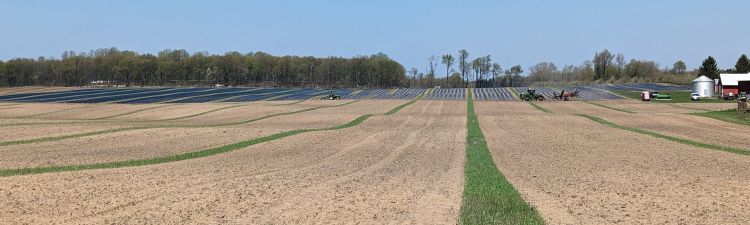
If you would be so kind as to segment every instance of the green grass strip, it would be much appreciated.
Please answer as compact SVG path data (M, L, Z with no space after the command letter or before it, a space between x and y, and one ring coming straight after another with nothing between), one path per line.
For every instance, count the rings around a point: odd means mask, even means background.
M325 131L343 129L358 125L375 115L371 114L367 114L359 117L347 123L327 128L311 129L302 129L283 132L257 138L245 141L226 145L214 148L174 155L145 159L119 161L99 163L74 165L49 166L11 169L4 169L0 170L0 177L15 176L57 172L87 170L132 167L166 163L198 158L224 153L240 149L253 145L278 139L298 134L316 131ZM412 103L405 103L397 107L407 106ZM350 104L354 102L350 102L340 105Z
M518 192L507 180L497 168L490 153L479 125L478 119L474 111L472 94L470 92L467 103L467 160L465 170L465 187L463 195L460 219L460 224L544 224L543 220L536 210L525 201Z
M721 146L712 144L704 143L663 134L655 132L633 127L623 126L595 116L584 114L577 114L577 115L607 126L628 131L663 139L687 145L721 151L733 153L741 155L750 155L750 150L731 147Z
M528 105L529 104L535 108L546 113L553 113L553 112L541 106L537 105L537 104L530 101L528 101Z
M83 137L113 133L142 129L146 129L146 127L132 127L128 128L123 128L107 130L76 134L59 136L49 137L45 137L32 139L9 141L0 142L0 146L4 146L26 144L38 143L42 142L57 141L67 139Z
M624 109L617 108L601 104L589 101L582 101L584 102L593 105L617 111L633 114L636 114L636 112Z
M750 126L750 113L739 112L734 109L728 109L730 110L712 111L695 113L691 113L694 115L706 117L726 122L733 123L741 125Z
M425 95L426 92L419 95L414 99L413 99L408 102L398 106L383 114L386 115L386 116L394 114L398 112L402 109L414 103ZM429 89L428 90L429 92Z

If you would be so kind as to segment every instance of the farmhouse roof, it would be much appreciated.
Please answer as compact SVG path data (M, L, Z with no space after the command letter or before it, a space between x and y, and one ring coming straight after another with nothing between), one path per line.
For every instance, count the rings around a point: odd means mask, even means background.
M720 78L721 82L722 85L731 86L737 86L739 81L750 81L750 73L746 73L748 74L720 74Z

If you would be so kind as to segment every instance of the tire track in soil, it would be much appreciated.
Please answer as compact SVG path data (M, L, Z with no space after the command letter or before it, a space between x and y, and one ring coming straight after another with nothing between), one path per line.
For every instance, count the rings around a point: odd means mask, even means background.
M154 200L163 195L175 194L178 192L182 192L186 190L191 190L204 187L218 182L236 179L253 177L281 172L289 170L297 170L306 168L321 164L325 161L344 154L346 152L350 151L355 148L360 146L369 141L374 140L374 136L379 133L371 133L366 136L363 141L359 141L354 144L340 150L324 156L323 158L288 167L281 168L264 172L242 175L238 175L223 177L219 177L209 180L191 185L183 186L183 189L175 189L168 193L160 193L151 195L104 210L99 212L95 212L91 214L82 216L78 218L72 218L68 220L64 220L63 223L70 223L77 219L85 219L103 215L107 213L123 209L127 207ZM407 123L403 123L398 127L403 127ZM411 120L411 117L410 117L407 121ZM427 108L422 111L424 112Z
M100 216L116 211L136 206L151 201L160 196L167 195L173 195L180 191L191 190L196 191L209 186L231 180L245 179L265 175L270 175L282 173L291 173L308 169L311 167L319 167L335 158L340 158L349 152L370 141L377 141L373 138L378 134L387 132L387 130L368 134L361 142L359 139L351 140L356 144L346 148L342 149L317 160L310 161L297 165L264 172L213 179L186 186L181 186L180 190L168 193L160 194L154 194L145 198L123 204L110 209L85 216L66 220L63 222L68 222ZM372 165L380 167L387 165L383 160L391 160L398 158L394 151L391 152L379 160L373 162L370 167L363 167L358 170L352 171L348 174L354 174L361 177L367 175L363 170L368 170L372 171L377 170ZM406 121L402 122L399 128L402 128L411 121L414 116L410 116ZM427 129L434 121L434 116L428 121L427 126L422 126L422 130ZM318 185L322 185L333 182L337 183L347 180L343 178L330 181ZM419 131L414 131L407 136L415 137ZM420 118L428 108L430 104L419 114ZM401 146L408 147L413 141ZM346 158L342 158L342 161L347 161Z
M160 193L151 195L129 202L99 212L95 212L91 214L82 216L78 218L72 218L68 220L64 220L63 223L70 223L77 219L85 219L103 215L107 213L123 209L130 206L135 206L138 204L154 200L161 196L171 194L176 195L176 193L205 187L214 183L236 179L253 177L281 172L289 170L301 169L319 164L328 159L333 158L341 153L349 151L355 147L360 146L366 142L374 139L375 133L367 135L364 140L355 144L350 147L342 149L336 152L327 155L322 158L303 163L304 164L270 170L265 172L254 173L243 175L239 175L220 177L194 184L188 184L181 189L174 189L167 193ZM169 182L164 184L166 185L176 183L174 182Z
M106 134L117 133L125 131L154 129L157 128L200 128L221 127L247 124L271 118L321 109L343 106L358 102L357 100L349 102L335 105L317 106L285 112L276 113L238 122L231 122L222 124L200 125L171 125L159 124L155 125L129 126L125 129L116 129L104 130L96 132L90 132L73 134L58 136L51 136L28 139L8 141L0 142L0 146L5 146L23 144L31 144L43 142L65 140L73 138L87 137L102 134ZM48 123L7 124L0 126L0 127L26 125L51 125L74 124L97 123L138 123L159 122L172 121L201 116L227 109L247 106L249 105L234 105L189 115L175 118L144 121L108 121L70 122ZM161 107L155 107L136 111L138 112ZM163 107L172 106L173 105L167 105Z
M285 195L276 202L289 202L285 200L303 197L313 195L320 190L324 190L327 187L340 187L352 182L357 183L362 179L369 175L373 175L379 170L385 169L388 164L396 161L407 153L407 148L417 146L424 146L426 142L419 140L418 135L432 126L435 121L435 117L429 117L427 121L418 129L414 129L404 135L405 137L398 140L393 149L389 151L384 155L375 160L365 163L358 168L344 173L338 173L335 178L329 180L311 178L310 181L321 181L314 184L306 183L302 189L306 191L294 193L291 195ZM341 152L333 157L329 157L321 161L331 161L329 162L321 162L306 168L294 168L294 170L310 169L314 166L318 166L322 167L324 163L336 165L340 164L344 164L352 159L344 157L349 151ZM295 208L312 208L319 203L308 201L303 201L293 205L283 205L278 209L273 210L278 212L291 211ZM411 122L414 116L410 116L393 130L399 130ZM420 193L413 193L409 196L401 196L405 202L415 202L405 199L411 199ZM424 116L432 103L431 101L417 117ZM312 172L308 171L309 174L318 174L329 168L318 168L319 172ZM442 102L435 111L440 112L446 102ZM385 133L389 130L384 130L372 134L372 135ZM369 139L356 144L359 146L366 142L374 140ZM296 171L285 171L290 174Z

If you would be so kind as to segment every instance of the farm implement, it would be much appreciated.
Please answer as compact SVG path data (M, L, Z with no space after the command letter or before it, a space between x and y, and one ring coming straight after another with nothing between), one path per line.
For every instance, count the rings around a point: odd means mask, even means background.
M579 89L578 91L577 89L572 92L565 92L565 90L561 90L560 94L559 95L555 92L553 92L554 99L558 100L562 100L567 101L571 98L574 98L579 96Z

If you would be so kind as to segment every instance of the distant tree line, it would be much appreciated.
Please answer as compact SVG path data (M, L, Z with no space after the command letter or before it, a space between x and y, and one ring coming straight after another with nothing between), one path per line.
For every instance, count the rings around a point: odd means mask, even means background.
M432 56L428 57L428 66L424 73L420 73L417 68L410 68L407 74L410 80L410 86L415 87L429 88L437 86L450 88L461 87L491 87L514 86L521 86L525 84L525 79L522 75L523 71L522 67L518 65L512 67L507 70L503 70L499 63L494 63L490 55L483 56L471 59L468 51L462 48L455 57L451 54L445 54L440 57ZM441 75L437 74L441 64L444 68L445 74Z
M734 68L722 70L717 67L715 59L709 56L697 70L688 70L685 61L679 60L670 66L661 67L654 61L634 59L627 60L623 54L610 52L606 49L600 52L596 52L591 60L586 60L580 65L566 65L559 69L553 62L542 62L528 68L528 76L522 76L523 70L520 65L513 66L504 71L500 64L492 61L489 55L480 57L470 60L468 51L460 50L455 58L451 53L441 56L441 62L446 72L442 78L435 74L436 68L436 59L433 55L428 58L428 68L425 74L421 73L415 68L411 68L409 74L412 86L423 87L443 86L448 87L464 87L468 86L481 87L530 86L554 86L596 83L649 83L653 82L683 84L688 84L699 75L706 75L713 79L717 79L720 73L750 73L750 61L744 53L738 60Z
M653 61L633 59L627 60L624 55L606 50L596 52L591 60L586 60L580 65L566 65L559 69L553 62L542 62L528 68L528 76L523 76L523 67L516 65L505 69L489 55L472 58L467 50L461 49L456 55L448 54L427 57L427 68L422 73L416 68L405 70L403 66L382 53L367 56L322 58L293 56L275 56L262 52L252 52L244 54L237 52L229 52L222 55L214 55L204 52L189 53L185 50L164 50L155 55L109 48L93 50L87 53L64 52L61 58L18 58L0 62L0 86L85 86L93 83L99 85L144 86L211 86L219 84L227 86L330 87L352 87L375 88L410 87L430 88L438 86L447 87L486 87L568 85L595 83L614 83L657 82L687 84L700 74L716 80L720 73L750 73L750 61L746 55L740 56L734 68L721 70L713 57L709 56L697 70L688 70L684 61L679 60L671 66L661 67Z
M212 55L205 52L189 53L185 50L163 50L156 55L139 53L131 51L122 51L115 48L93 50L87 53L78 53L71 51L64 52L61 58L18 58L0 62L0 86L29 86L33 85L56 86L84 86L93 83L108 85L137 86L213 85L238 86L321 87L371 87L384 88L408 86L410 82L406 77L404 67L381 52L370 56L357 56L352 58L332 57L323 58L292 56L275 56L262 52L253 52L245 54L237 52L229 52L222 55Z

